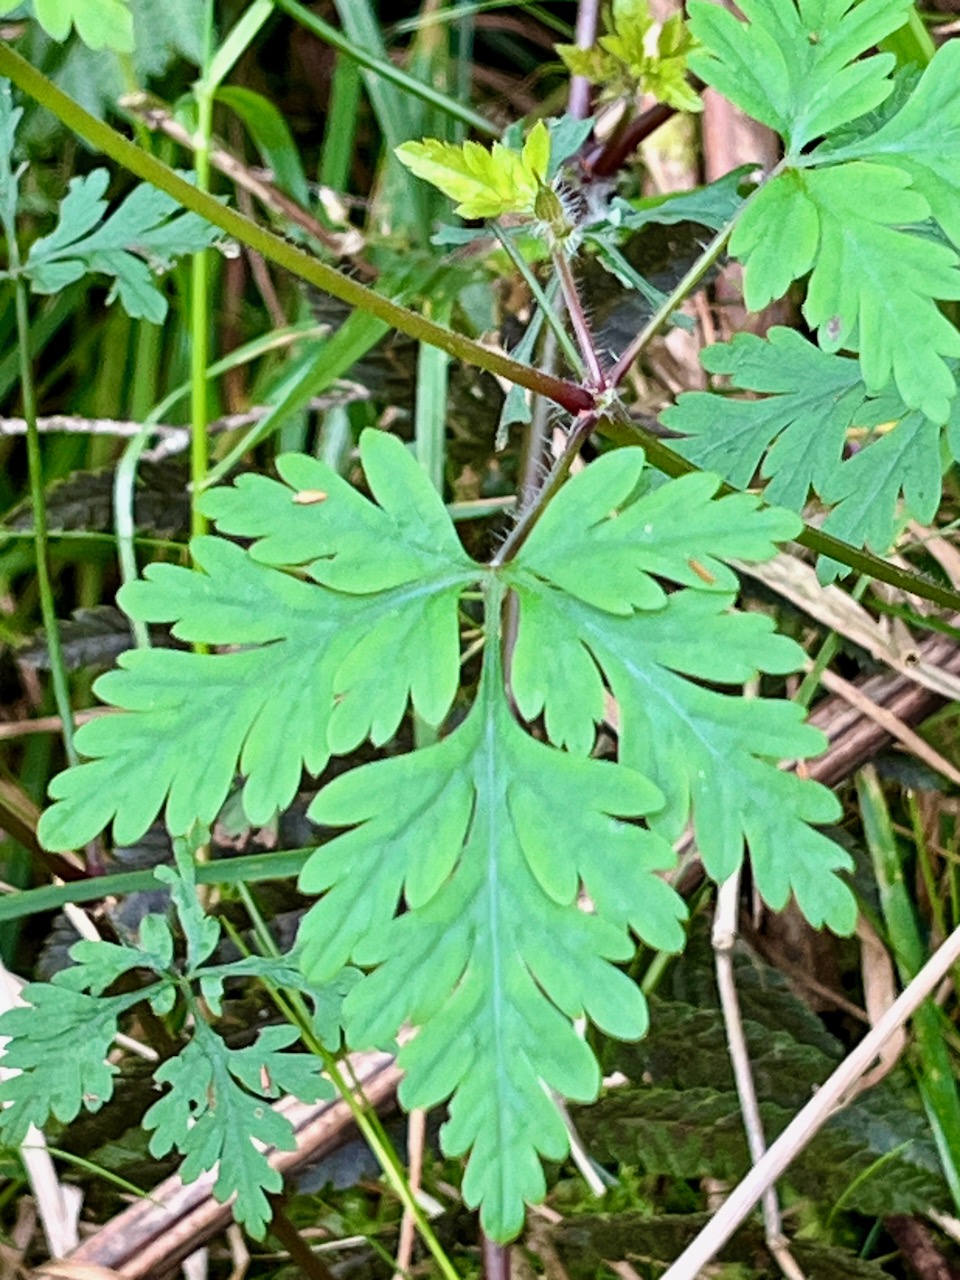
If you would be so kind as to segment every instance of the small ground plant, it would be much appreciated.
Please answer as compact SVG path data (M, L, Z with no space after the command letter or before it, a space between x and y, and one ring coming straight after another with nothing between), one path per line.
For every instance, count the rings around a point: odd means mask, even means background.
M756 892L773 911L793 900L811 926L850 935L858 920L849 855L830 834L841 805L802 768L826 743L787 697L744 695L744 684L801 670L805 652L763 613L738 610L739 567L764 562L797 537L818 551L824 581L855 568L956 606L952 591L881 561L907 519L932 520L945 467L960 456L956 384L960 340L949 304L960 299L960 43L946 43L921 73L877 48L909 21L907 0L740 0L741 17L705 0L656 29L644 0L615 0L592 47L560 46L563 62L603 97L648 92L678 110L698 110L693 75L780 135L783 157L770 175L737 172L692 193L661 199L587 199L576 189L593 121L555 116L486 143L429 137L399 141L393 180L431 184L477 227L442 226L441 245L495 241L534 285L539 302L516 360L420 315L237 214L212 196L202 167L190 183L92 118L6 46L0 72L146 183L109 211L105 169L74 179L54 229L18 254L17 121L8 85L0 97L0 201L17 298L56 292L90 271L106 276L129 316L161 320L167 303L155 273L229 235L379 321L509 382L498 435L531 416L524 388L558 405L564 440L491 557L468 554L434 475L396 435L368 427L358 438L362 489L329 460L283 451L272 475L248 473L209 488L204 449L195 449L192 567L156 560L117 597L141 639L165 626L176 644L134 647L95 685L97 696L115 710L80 727L73 762L52 781L38 836L48 852L76 851L108 831L115 846L134 845L160 817L176 846L176 865L156 872L171 891L180 943L165 916L148 915L131 941L76 944L69 969L24 991L27 1006L0 1017L11 1075L0 1087L4 1138L104 1105L114 1088L107 1049L135 1004L192 1028L185 1047L155 1073L164 1091L145 1117L153 1153L182 1152L185 1178L218 1166L216 1190L254 1237L264 1233L279 1182L256 1143L290 1144L291 1128L267 1103L281 1091L312 1101L330 1087L320 1073L341 1048L400 1047L405 1108L449 1107L441 1148L466 1160L462 1193L493 1241L511 1241L546 1188L542 1163L566 1156L569 1132L555 1098L592 1102L602 1078L583 1020L610 1037L637 1041L648 1031L648 1003L628 969L638 943L665 954L684 949L687 905L665 877L688 825L708 876L721 884L748 862ZM314 899L289 956L212 963L221 929L196 898L196 861L239 780L245 821L262 827L291 806L304 781L369 742L380 757L341 772L312 798L308 816L325 834L301 871L299 888ZM631 419L624 389L637 360L725 252L743 265L746 304L755 311L793 291L807 328L738 335L703 352L704 367L730 388L685 393L662 415L670 446ZM295 994L301 1020L232 1049L215 1029L225 981L246 975ZM123 0L36 0L28 9L52 36L126 48L133 36ZM694 264L668 293L637 275L626 244L646 227L687 221L706 229ZM612 352L594 329L576 279L588 259L648 302L638 336ZM527 364L541 326L551 326L568 369L563 378ZM273 9L254 0L222 46L237 57ZM827 512L822 531L803 524L811 499ZM596 747L615 706L616 751ZM227 55L204 82L211 93L233 63ZM300 1034L323 1058L288 1050ZM402 751L398 734L412 721L415 744ZM530 264L550 263L545 292Z

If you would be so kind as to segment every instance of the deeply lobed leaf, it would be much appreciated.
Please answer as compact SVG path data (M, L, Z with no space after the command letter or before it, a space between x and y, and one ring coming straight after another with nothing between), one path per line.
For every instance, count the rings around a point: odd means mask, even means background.
M0 1080L0 1102L12 1104L0 1113L0 1126L5 1142L12 1146L22 1142L31 1123L41 1128L52 1115L63 1124L74 1120L82 1108L95 1112L111 1098L117 1068L106 1058L117 1032L118 1018L141 997L140 993L106 998L73 990L68 985L36 983L24 987L23 996L27 1007L17 1007L0 1014L0 1037L10 1037L4 1049L4 1069L16 1073Z
M918 231L931 210L925 199L910 187L910 175L892 166L857 161L820 170L786 172L767 182L744 212L730 241L731 252L744 262L744 297L751 310L759 310L784 293L791 282L811 272L803 313L827 352L844 348L858 351L864 380L870 393L879 393L892 378L905 403L941 423L946 420L956 384L945 358L960 356L960 335L938 308L935 300L960 299L960 276L955 252ZM782 240L770 235L773 226L784 228Z
M781 134L791 156L831 130L870 111L884 101L893 88L889 76L896 62L892 53L860 57L907 21L910 0L870 0L869 4L848 0L745 0L739 7L747 21L739 21L731 12L706 0L692 0L689 9L690 30L705 48L690 55L691 70L744 111Z
M282 1150L296 1149L291 1121L265 1103L287 1090L306 1103L333 1096L332 1086L320 1076L320 1064L313 1056L282 1053L299 1035L291 1025L264 1028L254 1045L232 1050L202 1021L197 1022L193 1037L178 1056L165 1062L154 1075L159 1083L171 1085L169 1090L144 1116L144 1126L154 1130L150 1140L150 1153L160 1157L175 1148L185 1157L179 1173L186 1183L217 1166L214 1194L222 1203L234 1196L233 1214L255 1238L262 1238L273 1213L265 1193L282 1190L282 1175L269 1164L256 1142Z
M220 232L195 213L184 212L174 199L146 183L134 188L112 216L106 217L107 203L103 198L110 178L107 171L100 168L85 176L71 179L68 193L60 207L58 224L52 233L33 242L24 268L36 293L56 293L87 273L102 273L114 278L116 291L128 315L160 323L166 316L167 302L154 281L154 269L167 269L181 255L199 251L214 242Z
M765 500L801 511L811 488L822 494L841 459L846 436L867 396L858 363L823 351L793 330L775 325L763 339L753 334L738 334L730 342L712 345L701 353L701 363L710 373L728 378L733 388L765 393L765 398L745 400L710 392L687 392L662 414L664 424L684 437L673 446L698 466L715 471L737 488L749 487L758 468L766 479Z
M922 524L932 519L939 503L941 487L941 428L921 414L909 411L892 384L876 397L869 395L857 361L823 352L794 331L775 326L764 339L746 333L706 349L701 361L710 372L728 377L733 388L766 393L763 399L742 400L711 392L687 392L662 415L666 425L685 436L674 447L702 467L712 467L737 487L749 486L758 467L767 481L764 499L801 510L812 488L832 508L825 529L856 545L867 545L882 555L892 546L903 507ZM857 428L858 451L844 460L848 434ZM820 570L823 578L841 567L822 560ZM954 454L958 445L948 428L947 440ZM952 403L951 423L957 418L956 399Z
M290 489L271 481L271 497L290 511L290 523L315 529L310 555L333 549L309 565L314 584L254 560L277 547L269 538L251 552L212 536L194 541L193 553L204 574L160 563L119 594L126 612L143 620L173 622L174 635L194 643L248 645L236 653L202 654L155 649L130 652L94 686L101 697L128 714L101 717L80 728L77 749L90 760L58 775L49 792L57 802L41 818L41 839L51 848L77 848L112 821L117 843L131 843L142 835L163 805L170 832L184 834L194 822L213 823L239 769L246 778L244 805L250 821L263 823L292 800L304 767L317 774L334 751L349 752L368 735L379 744L393 735L410 699L426 722L439 724L453 700L459 679L458 595L479 571L460 549L447 516L442 542L431 508L401 501L405 450L398 441L372 432L363 439L363 457L386 508L378 508L342 483L324 501L298 506ZM220 504L224 525L248 533L258 515L243 516L228 499ZM362 595L335 590L361 558L367 567L351 580ZM287 459L286 473L315 475L315 468ZM280 547L291 536L278 521Z
M519 562L529 574L607 612L628 615L636 609L657 609L665 603L666 593L652 575L686 585L730 591L738 582L726 559L762 560L775 554L775 542L791 539L801 526L788 511L760 508L758 500L749 494L732 495L713 501L720 479L707 474L691 474L636 497L645 462L642 449L624 448L605 455L567 483L551 503L525 543Z
M361 767L330 784L311 809L313 819L332 825L358 824L317 851L300 877L306 892L326 891L300 928L304 967L314 981L323 981L348 959L377 968L348 995L344 1008L347 1039L354 1044L387 1042L407 1020L420 1027L418 1037L401 1051L403 1101L410 1106L429 1106L454 1095L442 1143L450 1154L470 1153L463 1192L469 1204L480 1204L485 1228L495 1239L509 1239L520 1228L524 1201L540 1198L545 1188L538 1157L560 1158L566 1150L566 1132L540 1081L569 1097L592 1098L599 1084L598 1067L570 1021L584 1013L614 1035L642 1035L647 1019L641 993L609 962L630 957L629 928L657 946L678 948L683 903L653 872L672 863L670 847L658 837L619 819L646 813L660 801L656 787L626 768L561 754L525 735L509 713L496 654L489 651L479 699L465 722L445 742L403 758ZM577 906L582 881L597 912L586 916Z

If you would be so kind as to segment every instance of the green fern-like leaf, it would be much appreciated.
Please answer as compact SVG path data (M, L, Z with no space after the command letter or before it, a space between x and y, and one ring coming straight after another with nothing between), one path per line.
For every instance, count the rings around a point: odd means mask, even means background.
M23 1141L31 1124L42 1127L52 1115L63 1124L74 1120L83 1108L97 1112L111 1097L117 1068L107 1060L122 1014L143 997L141 992L108 998L84 993L63 982L29 984L22 993L27 1006L7 1010L0 1018L0 1036L10 1037L4 1051L4 1068L17 1073L0 1081L0 1101L9 1104L0 1121L4 1141L13 1146ZM93 985L97 989L102 968Z
M255 1044L233 1051L201 1020L185 1050L159 1067L154 1079L171 1088L146 1114L143 1125L154 1131L150 1141L150 1153L160 1157L175 1149L185 1156L180 1172L186 1182L217 1166L215 1194L223 1203L235 1195L234 1214L253 1236L261 1239L273 1213L265 1194L282 1190L282 1175L267 1162L256 1142L282 1150L296 1149L291 1121L268 1105L267 1100L287 1091L306 1102L334 1096L332 1086L320 1077L320 1064L312 1056L282 1053L299 1035L295 1027L269 1027L261 1032Z
M856 921L853 894L833 873L852 864L836 845L807 824L834 821L840 809L830 791L775 768L777 758L814 755L824 744L818 733L802 723L801 710L791 703L733 697L688 682L686 675L738 681L755 669L783 672L801 665L802 652L759 619L729 613L730 596L710 596L705 587L722 592L730 585L723 557L768 558L776 539L788 538L797 525L786 511L757 512L755 499L744 494L709 502L717 481L705 475L686 477L630 502L644 460L617 452L598 461L567 485L511 567L511 581L520 599L520 623L511 684L520 710L529 718L544 711L550 738L580 751L589 748L603 697L598 667L618 702L621 720L618 758L658 783L666 802L649 820L671 840L678 837L692 812L699 850L711 875L722 881L736 869L748 845L758 889L773 908L781 908L792 892L809 920L848 933ZM646 569L695 589L663 597L659 586L650 592ZM666 514L683 509L683 522Z
M874 160L894 164L910 176L913 187L928 203L934 217L955 245L960 247L960 96L956 90L960 79L960 45L950 40L939 49L916 86L896 113L876 130L852 143L836 145L828 140L815 154L831 161L855 159Z
M935 299L960 299L960 279L955 252L918 231L930 214L930 205L911 185L911 177L901 169L869 162L854 161L821 170L785 172L763 187L743 215L731 238L730 251L744 262L744 290L747 306L756 311L783 294L793 280L811 273L803 312L825 350L857 349L865 383L876 394L893 378L904 403L943 423L956 385L944 358L960 356L960 335L937 307ZM783 228L781 237L770 233L773 227Z
M114 278L116 292L129 315L159 323L165 318L168 304L155 283L153 269L167 269L177 257L206 248L219 236L218 230L195 213L183 212L174 199L145 183L135 189L109 218L104 194L110 178L107 170L99 169L83 177L72 179L54 231L33 243L24 268L34 290L40 293L56 293L88 273L102 273Z
M942 471L940 427L920 413L909 411L893 385L875 398L869 395L857 361L823 352L791 329L774 327L765 340L750 334L738 334L731 342L710 347L702 355L702 364L712 373L727 376L734 388L764 393L764 398L746 401L710 392L687 392L662 416L665 424L685 437L675 447L700 466L710 468L738 487L747 487L758 469L767 481L764 498L800 511L812 490L832 508L824 528L845 540L883 554L891 547L903 512L924 523L932 519L939 503ZM849 431L860 429L859 451L845 461L843 455ZM841 567L825 561L819 567L824 578ZM958 445L949 426L946 437L952 450ZM957 419L957 403L953 400L950 423Z
M836 816L830 793L774 767L780 757L803 758L823 745L793 705L741 700L692 681L743 681L759 670L782 673L798 665L799 650L760 618L730 611L737 583L728 561L765 559L800 527L796 517L743 495L714 499L719 480L703 475L647 486L642 451L625 448L602 458L563 486L513 562L482 567L464 555L442 502L401 442L367 431L360 451L373 502L316 460L292 455L278 464L285 483L250 476L204 502L222 530L251 541L248 550L214 537L195 542L200 572L159 564L121 594L123 606L143 620L166 621L185 640L246 648L226 653L141 652L96 687L126 712L84 725L77 744L90 760L56 778L40 836L59 848L87 840L112 818L118 839L143 829L162 804L174 832L213 818L238 767L247 778L243 803L253 821L290 802L301 773L370 737L385 743L409 704L434 724L443 724L459 681L458 598L471 583L483 588L486 642L479 693L463 721L432 747L352 770L320 793L310 816L328 826L350 828L318 850L303 873L302 888L321 897L304 921L297 950L311 983L339 983L347 1041L355 1048L390 1042L406 1023L419 1032L403 1050L405 1102L422 1107L452 1097L444 1148L469 1157L464 1192L497 1240L518 1231L525 1203L543 1194L542 1157L559 1158L566 1149L565 1129L541 1082L572 1099L595 1096L600 1070L572 1023L584 1015L613 1036L638 1037L646 1027L645 1002L617 964L630 959L634 935L663 950L681 946L683 904L657 874L674 860L669 845L691 813L708 869L726 877L749 846L758 885L769 902L782 906L791 890L811 921L850 928L852 897L834 873L847 857L808 824ZM172 1139L174 1101L163 1102L160 1145L175 1141L196 1168L239 1160L238 1181L219 1184L262 1226L264 1171L231 1146L196 1085L194 1129ZM189 1052L237 1125L255 1103L220 1051L201 1045ZM518 722L509 699L501 660L501 611L508 590L520 599L520 625L511 677L513 698L526 717L544 712L549 742L540 742ZM605 683L620 704L620 762L589 759L595 726L604 713ZM216 940L199 926L186 865L176 901L189 940L191 977ZM225 975L202 967L195 975L215 1005ZM191 1087L185 1067L169 1067L174 1093ZM343 982L348 961L368 972Z
M704 469L715 471L737 488L748 488L761 463L767 501L800 511L812 488L822 495L841 459L847 433L868 396L857 361L825 353L790 328L773 327L765 340L752 334L739 334L728 343L711 345L701 353L701 363L710 373L727 377L732 388L764 393L764 399L741 400L710 392L684 392L675 405L662 413L663 423L686 438L675 442L677 450Z

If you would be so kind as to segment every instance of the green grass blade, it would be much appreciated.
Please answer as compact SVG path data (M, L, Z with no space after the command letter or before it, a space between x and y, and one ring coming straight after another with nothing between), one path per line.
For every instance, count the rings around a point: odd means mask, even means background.
M376 74L368 79L367 87L373 102L375 94L379 97L389 120L389 104L377 86L377 81L388 83L444 111L484 136L499 137L501 131L487 119L467 106L419 81L391 63L384 53L375 53L363 42L350 37L319 18L296 0L274 0L275 5L316 36L348 56L367 71ZM360 31L362 19L353 17L352 10L360 7L355 0L349 0L341 8L341 17L348 32ZM378 44L383 52L379 25L374 22ZM388 140L397 129L391 122ZM406 112L402 111L396 125L406 117ZM397 140L403 141L410 135L405 135Z
M72 882L68 884L45 886L0 896L0 922L17 919L43 912L55 911L67 904L93 901L105 897L156 889L157 883L152 870L119 873ZM308 848L250 855L197 864L197 883L227 885L291 878L298 874L314 850Z
M902 981L906 984L913 979L928 959L927 948L922 940L914 906L905 878L900 851L892 827L885 797L875 769L871 764L857 774L857 786L866 840L872 859L889 940ZM941 1013L934 1002L927 1000L915 1013L913 1023L916 1040L918 1086L936 1142L943 1172L958 1209L960 1205L960 1103L954 1068L941 1025Z
M348 189L357 123L361 84L359 68L357 62L341 53L337 55L323 141L319 171L319 180L321 185L342 193Z

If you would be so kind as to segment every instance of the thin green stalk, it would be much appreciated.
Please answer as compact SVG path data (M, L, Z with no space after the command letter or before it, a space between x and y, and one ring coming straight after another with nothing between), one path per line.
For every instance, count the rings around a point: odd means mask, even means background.
M786 162L782 160L758 187L739 207L734 215L717 233L655 312L648 322L619 358L609 374L609 385L616 387L621 383L636 359L709 270L720 258L734 229L745 211L768 182L780 174Z
M82 903L122 894L146 891L158 885L152 869L101 876L89 876L62 884L45 886L0 895L0 922L18 919L40 913L58 910L68 903ZM198 884L232 885L240 881L248 883L289 878L298 875L315 850L311 848L242 856L199 864L196 869ZM67 863L61 875L72 865Z
M600 422L597 414L582 415L570 430L565 447L554 463L543 484L531 503L521 515L517 523L490 563L492 568L500 567L515 557L545 509L564 483L572 465L585 441Z
M14 286L23 411L27 426L26 440L30 491L34 517L34 542L39 596L49 658L54 696L58 714L62 722L62 733L66 758L71 765L78 763L79 757L75 747L73 717L65 662L56 610L49 564L48 530L41 447L38 428L33 374L29 353L29 323L26 284L19 274L20 265L15 228L6 227L11 272L16 274Z
M209 414L206 370L209 362L210 310L210 259L208 250L203 249L193 255L191 266L191 439L190 456L191 496L191 535L196 536L207 532L208 524L198 505L199 492L207 473L209 462L208 424ZM208 193L210 185L210 154L215 86L210 81L209 76L214 48L214 0L207 0L204 16L202 73L196 87L197 127L195 134L194 169L197 190Z
M443 328L338 271L205 193L84 109L11 48L0 43L0 75L5 76L77 134L133 174L150 183L278 266L355 308L370 313L413 338L440 347L454 357L547 397L574 414L594 408L594 396L576 384L543 374L465 336Z
M381 1167L384 1176L406 1211L412 1216L424 1241L446 1280L460 1280L458 1273L438 1240L406 1178L401 1162L375 1114L363 1097L360 1083L346 1079L335 1056L324 1046L313 1030L310 1015L299 992L281 992L272 984L267 983L277 1007L299 1031L306 1047L323 1061L325 1071L350 1111L354 1121ZM280 953L246 885L240 881L239 892L252 922L259 944L266 955L277 957Z
M405 34L429 25L457 22L464 16L468 17L499 9L516 7L516 0L473 0L473 2L464 2L456 9L440 9L425 16L420 15L398 21L386 29L390 36ZM538 19L544 26L555 31L566 40L571 40L573 33L573 27L537 5L531 4L527 1L525 7L529 15Z
M338 54L330 91L330 102L326 119L319 170L319 184L342 193L348 187L357 122L361 83L357 63L343 54Z
M495 221L492 225L493 232L528 287L539 308L557 339L571 368L577 377L582 379L584 372L584 363L578 350L532 269L511 239Z
M831 631L825 639L810 669L806 674L793 700L793 701L807 710L820 684L823 674L835 656L840 647L841 637L837 631ZM850 595L853 600L859 601L869 585L870 579L866 577L860 577Z

